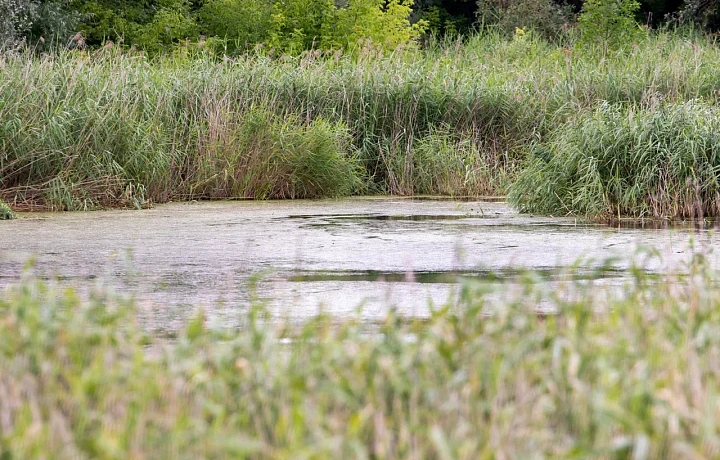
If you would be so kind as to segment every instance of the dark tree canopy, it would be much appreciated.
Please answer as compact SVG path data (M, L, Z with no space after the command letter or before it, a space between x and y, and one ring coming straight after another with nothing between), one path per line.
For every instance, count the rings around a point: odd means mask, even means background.
M185 40L222 43L223 52L234 52L263 43L295 50L323 47L340 47L349 46L343 35L369 34L388 45L398 42L399 37L416 37L421 34L450 35L467 33L481 26L495 27L510 33L517 27L531 28L552 40L572 26L585 0L414 0L343 0L10 0L0 0L0 42L6 46L22 46L23 42L43 49L53 45L98 47L108 40L128 46L134 45L151 52L158 52ZM661 27L666 24L692 23L711 32L720 30L720 3L716 0L641 0L636 20L651 27Z

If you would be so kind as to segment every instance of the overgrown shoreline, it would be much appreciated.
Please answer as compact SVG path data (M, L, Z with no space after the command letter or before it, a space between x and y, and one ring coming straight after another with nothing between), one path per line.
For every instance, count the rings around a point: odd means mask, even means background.
M720 96L720 49L710 36L658 32L629 48L602 55L597 50L559 48L527 32L510 39L487 33L456 43L437 44L422 50L410 49L389 54L370 48L356 55L313 51L297 57L272 58L259 54L223 60L193 50L152 60L115 49L67 52L41 57L5 55L0 70L0 197L16 209L80 210L190 199L255 198L306 198L363 194L508 195L519 209L556 215L663 217L715 217L720 209L716 175L720 167L720 144L716 139L717 101ZM688 129L674 129L679 117Z
M16 457L87 458L341 458L447 458L470 459L497 456L640 458L714 456L720 444L717 396L720 308L716 277L699 258L676 275L650 276L637 266L621 291L570 279L551 288L528 273L522 284L502 287L503 298L486 297L489 285L467 283L460 298L436 309L428 319L400 318L393 311L371 332L361 318L341 319L321 315L299 325L268 317L261 303L250 308L238 330L208 330L200 313L171 344L143 331L140 306L99 288L83 301L74 291L25 276L22 282L2 290L0 308L0 455ZM547 314L537 314L541 303Z

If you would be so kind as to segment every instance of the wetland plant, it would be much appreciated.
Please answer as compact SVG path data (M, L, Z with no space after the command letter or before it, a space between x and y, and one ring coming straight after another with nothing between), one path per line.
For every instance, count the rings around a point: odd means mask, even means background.
M307 52L299 56L273 57L261 51L222 60L196 49L150 59L142 55L113 48L92 51L67 51L39 58L29 54L3 56L0 94L0 189L5 200L22 209L81 209L186 199L319 197L359 193L478 195L503 195L534 144L550 145L564 131L580 129L603 102L639 114L697 99L714 107L720 88L715 70L720 67L720 49L710 38L679 33L655 33L633 46L597 56L593 48L560 48L530 33L508 39L487 31L461 42L431 43L424 49L405 49L390 53L369 47L354 53ZM687 208L687 204L666 203L665 207ZM674 193L657 199L674 200ZM705 204L704 215L715 211ZM606 208L587 206L591 212Z
M523 211L558 215L575 214L597 217L627 216L663 218L700 218L720 215L720 112L717 106L700 101L690 101L684 103L662 105L656 108L642 109L615 104L603 104L594 112L581 115L564 128L558 129L550 141L536 146L530 157L528 166L520 173L518 179L510 188L509 199Z
M503 297L485 295L492 290L481 282L468 282L457 300L435 310L426 318L403 318L391 309L374 327L358 318L335 318L323 314L300 324L270 317L262 305L254 305L236 330L208 330L201 312L172 340L146 332L143 321L148 313L128 300L97 289L82 301L75 291L26 276L21 283L5 288L0 299L0 454L4 458L194 458L426 458L545 457L662 458L716 455L720 440L720 413L716 383L720 377L720 299L716 276L698 258L680 274L658 277L635 268L621 291L607 285L568 280L548 285L529 273L520 284L502 286Z
M0 200L0 220L10 220L15 218L15 215L9 205L4 202L5 201Z

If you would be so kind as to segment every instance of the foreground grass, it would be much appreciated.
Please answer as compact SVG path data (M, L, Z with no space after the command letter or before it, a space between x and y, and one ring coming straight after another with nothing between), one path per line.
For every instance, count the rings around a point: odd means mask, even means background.
M714 107L719 96L720 48L708 37L659 32L632 47L610 54L555 46L527 34L510 40L490 34L472 37L463 43L448 43L385 54L369 49L350 55L311 53L295 58L258 53L221 61L189 49L151 62L139 54L124 54L113 49L68 53L36 59L25 56L3 56L0 73L0 197L17 209L83 209L184 199L321 197L368 193L474 195L504 195L538 145L555 154L550 145L564 134L577 132L603 103L631 113L666 113L662 107L694 101ZM572 208L565 199L542 212L606 214L613 200L596 194L597 201ZM659 206L642 200L656 195L656 190L622 191L641 198L620 210L637 216ZM632 146L609 136L598 140L618 154L632 156ZM660 198L662 210L687 209L687 204L672 202L682 191L674 190ZM703 212L716 214L718 198L709 195ZM699 171L691 168L672 180L678 184ZM581 175L569 187L591 187ZM521 192L522 205L538 199ZM643 159L644 166L656 159ZM562 196L563 190L549 192Z
M715 279L698 258L685 274L657 280L636 269L621 294L579 281L568 281L553 290L535 283L531 273L519 291L491 301L483 285L467 284L460 299L423 319L401 319L391 311L375 331L356 319L339 320L321 315L301 325L268 319L261 305L252 307L238 331L205 330L201 315L187 325L184 333L171 343L144 333L138 309L130 302L98 290L85 302L74 293L31 278L7 289L0 299L0 448L3 458L413 458L578 457L625 458L716 457L720 449L719 407L720 299ZM552 314L538 314L538 305L554 310Z

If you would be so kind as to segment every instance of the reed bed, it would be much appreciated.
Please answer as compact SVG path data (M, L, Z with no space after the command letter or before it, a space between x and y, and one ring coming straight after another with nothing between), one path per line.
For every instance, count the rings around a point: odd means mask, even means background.
M720 108L694 100L686 103L663 105L656 109L641 110L606 104L563 129L549 143L537 146L530 163L511 188L510 199L524 211L555 214L579 214L598 217L626 216L660 218L682 218L701 219L720 215Z
M716 457L720 449L718 390L720 343L720 300L716 277L699 258L676 275L652 276L636 266L622 289L569 279L551 287L529 272L520 283L502 287L499 298L487 284L465 284L461 297L435 309L427 319L402 318L390 310L384 320L370 328L359 318L339 319L322 314L299 325L269 316L261 304L251 306L237 330L207 330L200 311L172 341L147 334L142 327L142 310L130 301L97 287L84 301L72 290L29 277L5 289L0 299L0 450L4 458L386 458L469 459L502 457L685 458Z
M368 48L345 54L314 51L298 57L272 56L272 50L259 49L243 57L220 59L191 46L155 60L113 48L68 52L36 58L26 55L2 57L0 88L0 196L16 208L84 209L100 206L133 205L179 199L316 197L363 193L477 195L504 195L536 144L549 141L559 131L575 128L579 119L606 103L643 111L697 99L714 106L720 92L720 50L709 36L659 32L627 49L608 54L548 44L529 33L509 40L489 33L455 43L434 43L423 49L405 49L390 54ZM248 133L262 124L269 126L259 142Z

